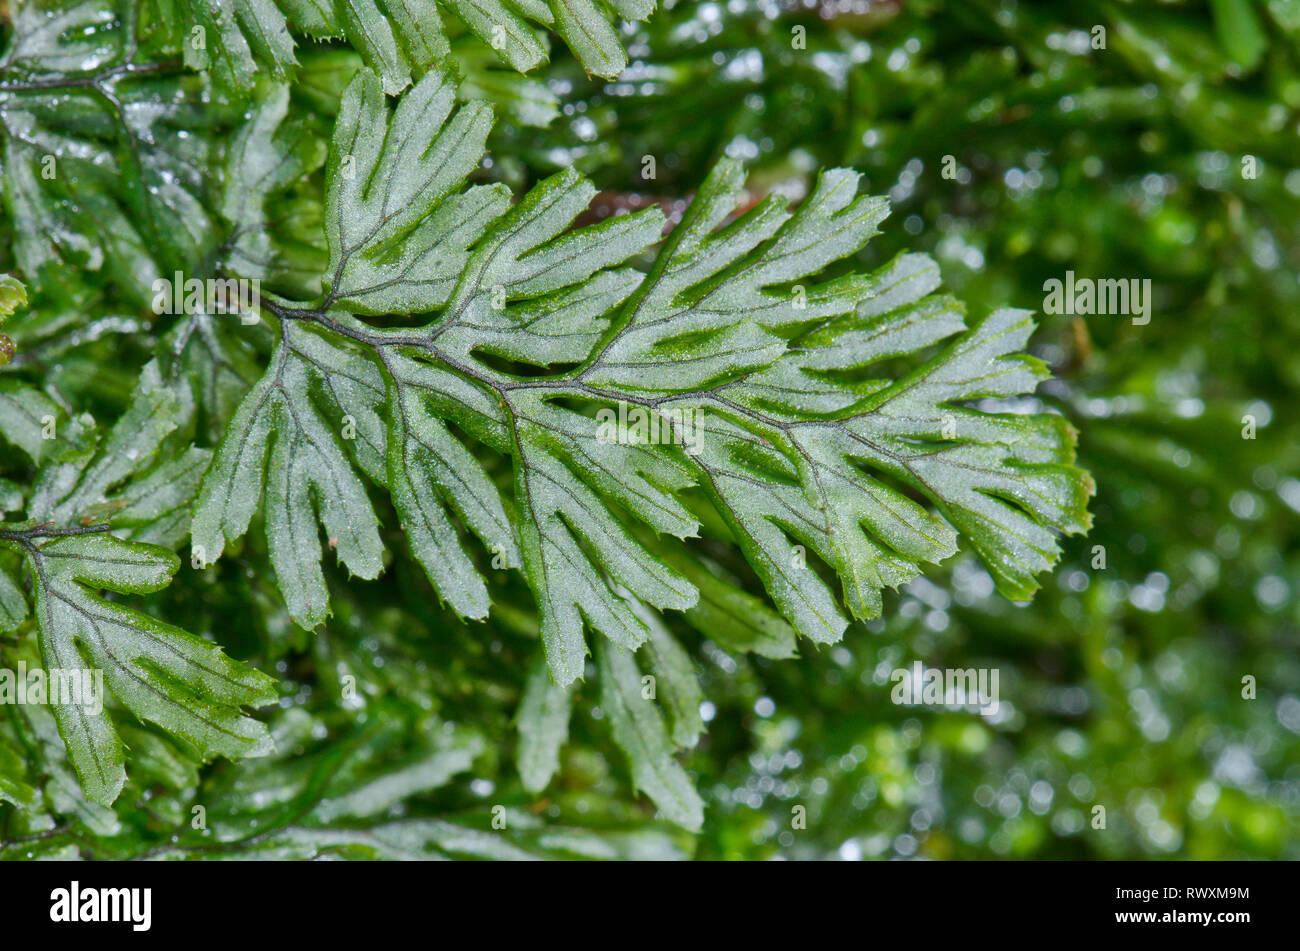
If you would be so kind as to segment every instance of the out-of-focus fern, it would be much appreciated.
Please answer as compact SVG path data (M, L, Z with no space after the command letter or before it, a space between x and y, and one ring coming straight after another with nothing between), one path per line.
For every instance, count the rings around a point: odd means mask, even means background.
M162 19L172 34L181 36L186 64L211 72L220 87L237 91L250 90L260 71L284 80L296 64L294 32L315 40L346 39L380 78L385 92L398 93L426 70L445 61L451 50L446 17L450 16L490 48L502 62L523 73L549 61L545 29L557 31L588 72L605 77L618 76L628 61L613 25L618 16L641 21L654 12L654 0L442 0L219 0L216 4L194 0L158 0Z

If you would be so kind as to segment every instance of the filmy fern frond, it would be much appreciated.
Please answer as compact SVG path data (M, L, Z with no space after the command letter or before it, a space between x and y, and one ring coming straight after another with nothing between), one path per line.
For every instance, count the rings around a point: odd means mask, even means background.
M1034 325L1025 311L1001 310L967 328L958 302L935 294L938 268L924 256L906 254L874 272L818 276L863 248L887 213L884 200L859 195L857 174L833 169L795 211L774 195L730 221L743 193L743 169L731 161L715 168L644 274L631 265L660 241L664 219L653 209L574 229L595 188L569 169L541 183L515 204L503 185L467 185L492 122L486 104L456 106L455 87L443 75L427 75L389 111L379 76L362 71L346 91L328 159L326 234L330 257L321 300L269 303L282 329L268 372L244 401L220 446L196 508L192 542L215 559L264 506L271 557L293 617L313 628L329 614L317 517L342 563L355 575L373 578L382 568L378 522L360 473L388 489L412 548L440 596L465 618L483 618L491 607L481 563L523 570L535 595L551 674L563 686L583 673L587 625L622 649L634 650L651 637L645 609L689 611L699 603L698 505L710 502L789 624L816 643L834 642L853 617L879 616L882 592L954 553L965 536L1008 597L1027 598L1058 553L1055 534L1083 531L1091 480L1073 465L1073 431L1051 413L1011 414L988 402L1029 394L1047 370L1021 351ZM365 316L411 314L413 327L377 327ZM842 601L817 568L818 559L841 580ZM493 454L510 461L512 479L490 464ZM612 418L629 424L611 439Z
M83 791L93 803L112 804L126 781L124 745L111 715L113 702L183 742L200 757L258 755L270 750L266 727L241 709L271 703L277 696L273 679L226 656L217 645L102 595L104 589L122 595L145 595L167 586L180 564L171 550L185 536L187 515L199 479L209 464L209 452L192 447L163 451L176 428L179 409L173 390L163 384L156 363L146 367L129 409L103 438L80 422L62 419L47 398L34 389L14 385L4 390L0 435L42 463L30 494L4 507L26 514L20 522L0 522L0 550L17 554L19 561L0 563L0 630L15 630L29 614L22 578L29 578L41 659L48 670L76 674L100 672L105 696L88 696L84 685L72 702L52 703L50 708ZM61 425L66 430L61 439L46 439Z
M643 21L655 10L654 0L520 0L218 0L161 0L159 6L164 24L181 42L187 65L211 73L218 86L235 92L251 89L260 71L282 81L296 64L294 32L318 40L345 38L380 78L386 93L399 93L427 69L446 61L451 50L447 17L458 21L511 68L524 73L550 60L544 30L556 31L588 72L605 78L619 75L628 61L613 25L616 17Z

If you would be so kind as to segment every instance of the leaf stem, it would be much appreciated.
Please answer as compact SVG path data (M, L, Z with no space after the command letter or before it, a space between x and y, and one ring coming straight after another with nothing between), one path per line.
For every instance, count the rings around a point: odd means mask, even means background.
M112 529L108 522L95 525L58 528L48 523L18 530L8 529L0 529L0 542L14 542L29 550L35 547L32 542L37 539L80 536L106 533Z

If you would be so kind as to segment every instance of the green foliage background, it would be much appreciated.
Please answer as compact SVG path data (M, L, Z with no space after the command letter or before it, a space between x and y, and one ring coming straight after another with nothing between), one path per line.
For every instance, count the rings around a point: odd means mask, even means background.
M1 709L0 856L347 855L1043 858L1300 858L1300 601L1300 420L1300 4L1283 0L1166 3L670 3L620 33L631 63L617 80L592 79L559 41L547 62L520 78L448 16L451 57L475 94L494 100L500 118L481 177L521 187L572 164L602 187L593 214L659 202L672 214L723 154L749 161L751 191L806 188L817 168L847 165L866 172L865 192L890 196L894 211L864 261L876 267L903 249L930 251L973 315L1009 305L1041 310L1043 281L1065 273L1153 281L1153 318L1043 316L1032 348L1057 374L1038 394L1080 429L1079 460L1097 482L1091 533L1063 541L1065 555L1032 604L1007 603L968 553L887 598L883 620L851 626L842 644L781 661L727 652L699 634L689 643L705 694L707 733L683 759L706 803L703 831L691 835L656 817L611 744L595 680L582 689L558 776L540 797L523 790L514 762L516 712L537 642L531 599L520 582L484 627L439 611L418 565L401 553L375 583L330 574L334 616L316 636L293 627L253 539L207 571L188 571L144 604L153 615L207 636L280 681L281 704L269 714L277 755L201 766L160 733L122 721L131 756L128 786L111 810L85 801L41 716ZM141 368L169 342L138 293L139 257L156 254L159 269L194 268L218 255L212 155L244 112L238 93L211 99L194 71L144 78L142 95L192 102L190 134L168 141L136 139L131 100L120 103L119 124L64 110L64 135L101 142L127 169L63 198L38 234L26 233L15 167L25 128L19 121L0 72L6 196L0 271L16 271L20 245L52 271L20 275L39 292L6 326L19 353L4 375L36 382L69 413L121 417ZM996 719L890 703L888 673L920 659L930 666L999 668L1003 711ZM345 41L298 46L290 113L304 141L327 138L340 92L361 60ZM282 287L319 265L310 246L293 247L295 196L288 196ZM193 194L180 235L152 184ZM0 667L36 658L23 629L0 641ZM165 179L160 153L187 156L190 180ZM0 491L23 471L21 458L0 446ZM5 803L6 781L40 791L36 807ZM360 697L341 702L343 677L356 677ZM191 829L192 806L202 803L209 830ZM1107 828L1092 829L1092 807L1106 806ZM792 807L806 807L806 829L791 828ZM504 806L508 829L493 830L493 806ZM962 172L955 181L940 175L949 154ZM657 157L654 180L641 177L645 154ZM1258 682L1254 700L1241 696L1245 676ZM1105 26L1105 49L1092 48L1095 25Z

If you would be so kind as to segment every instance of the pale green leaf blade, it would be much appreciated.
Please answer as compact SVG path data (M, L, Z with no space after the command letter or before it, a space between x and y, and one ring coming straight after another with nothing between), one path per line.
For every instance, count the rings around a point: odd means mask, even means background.
M53 441L45 438L48 432L57 432L55 425L60 415L58 408L47 396L32 388L13 380L0 380L0 438L20 449L35 461L41 461Z
M53 539L27 549L35 583L42 656L48 669L99 672L105 691L142 720L148 720L190 743L203 757L259 755L270 749L265 726L243 714L242 707L263 705L275 699L274 681L259 672L227 657L216 645L99 596L96 589L105 588L121 594L144 594L165 586L179 565L174 555L162 549L128 542L100 533ZM93 801L109 805L125 782L123 746L102 703L104 698L81 696L80 701L52 707L83 788Z
M612 27L592 0L548 0L555 22L555 27L588 73L607 78L613 78L619 75L627 65L627 56Z
M692 831L699 829L703 822L703 803L684 769L674 759L674 748L661 714L653 702L643 697L641 675L632 654L612 644L600 643L596 653L601 676L601 706L609 720L615 741L627 756L633 780L637 788L646 793L668 819Z
M657 679L657 697L664 705L673 742L679 749L694 748L705 727L700 711L704 696L694 665L689 654L654 613L639 605L641 615L649 629L649 637L644 647Z
M29 610L27 600L17 580L0 567L0 633L15 631L28 616Z
M559 767L559 754L568 738L572 701L572 688L558 685L553 681L544 655L539 655L530 672L516 716L519 739L516 755L516 764L525 789L534 794L540 793L549 783Z

